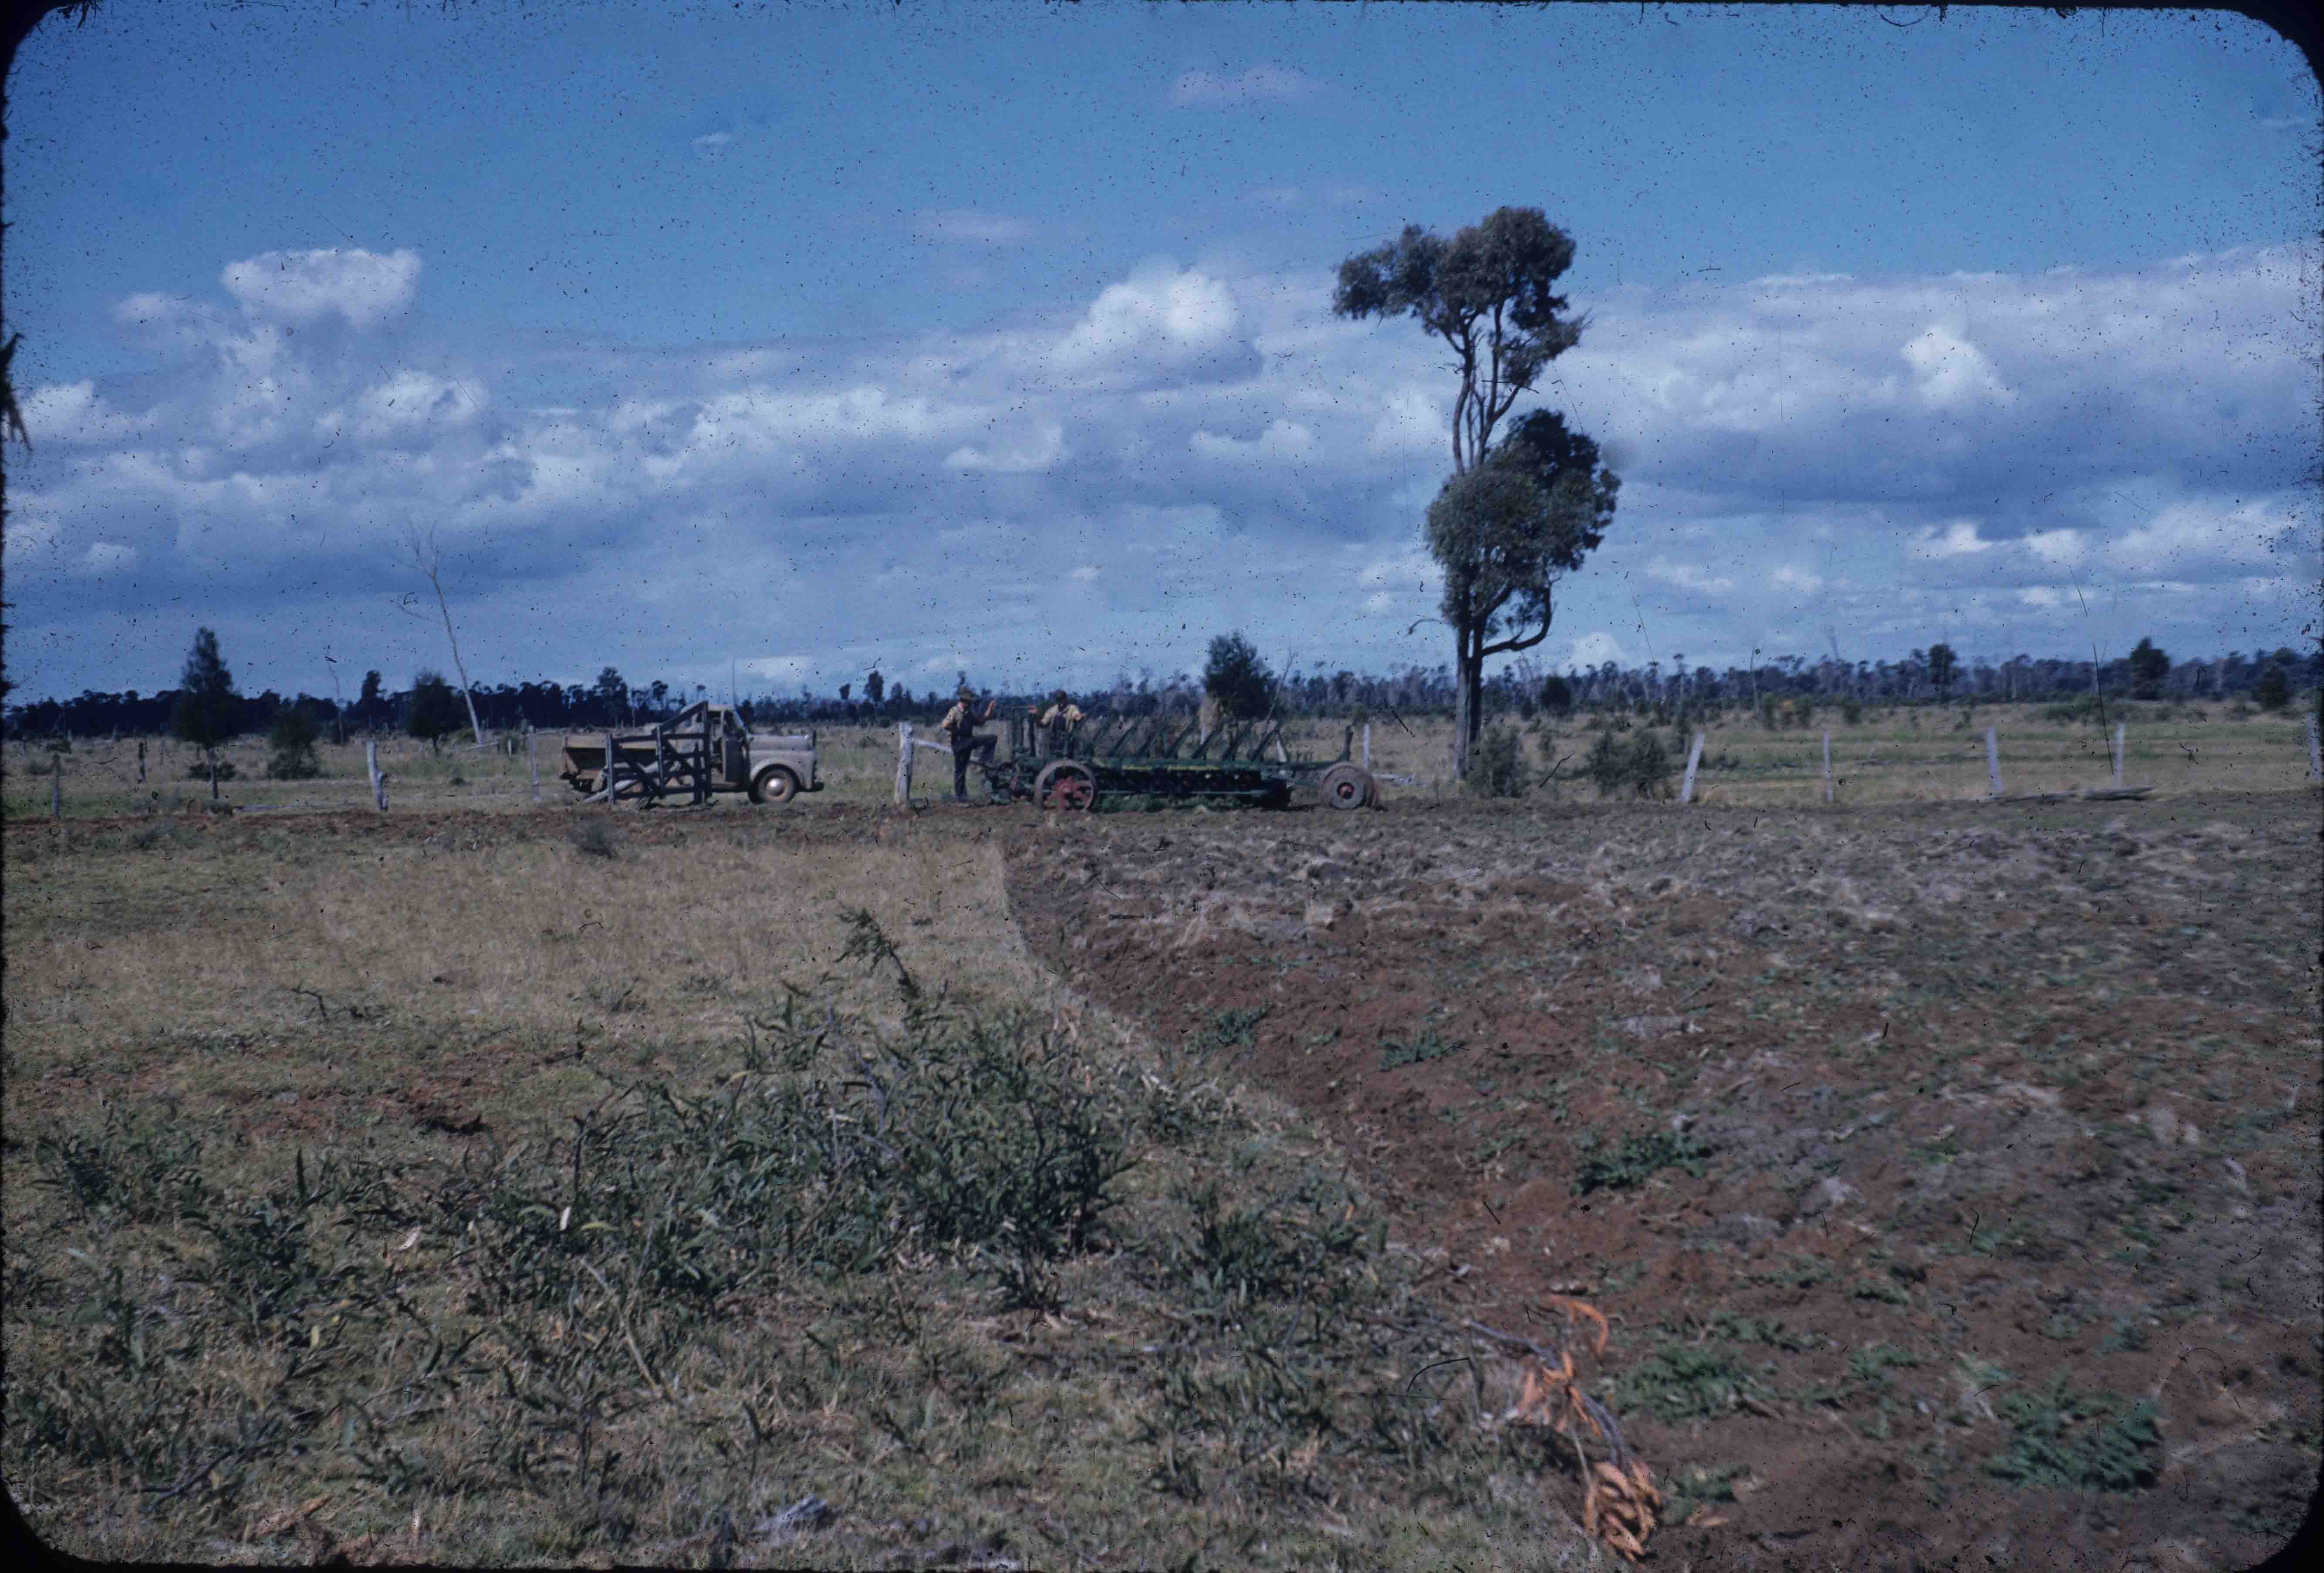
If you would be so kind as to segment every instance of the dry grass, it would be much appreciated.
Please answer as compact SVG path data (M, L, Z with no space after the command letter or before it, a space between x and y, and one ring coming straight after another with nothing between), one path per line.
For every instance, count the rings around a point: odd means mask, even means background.
M1058 986L1023 948L978 816L766 815L737 805L703 814L407 815L77 829L22 826L6 837L6 1475L15 1498L51 1543L99 1558L1286 1567L1416 1559L1564 1568L1601 1559L1552 1504L1579 1492L1525 1439L1489 1433L1434 1376L1416 1396L1403 1384L1445 1350L1341 1161L1284 1106L1161 1076L1154 1046ZM1028 1023L1025 1047L1126 1139L1125 1173L1098 1247L1048 1257L911 1235L862 1271L813 1273L762 1248L714 1259L748 1284L709 1303L650 1290L650 1234L570 1235L547 1219L563 1198L575 1231L730 1162L678 1113L646 1118L655 1086L686 1099L737 1087L844 1100L853 1054L908 1041L927 1066L964 1023ZM948 997L954 1026L914 1017L892 964L847 955L866 911L924 997ZM776 1522L815 1495L835 1516L807 1532ZM593 855L564 832L612 821L613 856ZM589 1128L587 1185L568 1187L577 1117Z
M1754 808L1821 803L1821 731L1831 731L1837 802L1860 804L1969 800L1989 795L1983 729L1998 729L2004 791L2015 796L2110 785L2110 727L2052 720L2046 704L1975 707L1868 709L1861 723L1848 725L1835 706L1818 710L1806 726L1768 731L1755 715L1731 711L1710 718L1698 798ZM2308 778L2304 722L2298 708L2271 714L2244 706L2114 704L2107 714L2129 722L2125 784L2153 786L2157 796L2288 786ZM462 748L434 755L415 741L392 734L379 740L392 812L521 811L531 808L529 765L523 755ZM208 784L182 778L198 751L148 739L148 781L136 782L136 740L80 741L65 759L63 808L68 818L201 810ZM322 778L282 783L264 779L264 741L254 735L221 751L238 775L221 787L228 803L265 811L363 808L370 803L362 743L321 746ZM874 805L892 800L897 742L893 727L836 726L818 729L819 769L825 789L808 801ZM1448 718L1381 716L1370 721L1373 767L1405 794L1451 795ZM23 741L7 750L0 808L9 819L44 816L50 810L46 752ZM1561 759L1575 769L1606 718L1582 716L1523 724L1528 762L1538 774ZM1287 726L1284 740L1295 757L1337 758L1347 723L1321 720ZM540 734L542 805L564 807L576 799L557 775L557 732ZM916 754L915 795L939 796L949 789L949 762L925 750ZM1683 767L1687 735L1664 729L1675 768ZM1585 783L1563 782L1556 790L1586 799L1596 796ZM725 798L721 809L749 812L741 798Z
M1831 731L1835 802L1842 805L1975 800L1990 796L1983 733L1997 728L2004 792L2014 796L2111 785L2110 728L2047 720L2048 705L2023 705L1866 711L1862 722L1848 725L1836 708L1819 711L1806 727L1768 731L1755 717L1730 712L1682 731L1662 729L1674 768L1670 788L1675 792L1692 730L1707 733L1696 793L1698 801L1753 808L1813 805L1822 803L1822 731ZM2291 788L2308 777L2304 722L2297 712L2234 716L2227 708L2127 705L2108 712L2128 720L2124 784L2153 786L2155 796ZM1375 718L1370 731L1375 770L1414 778L1388 790L1449 796L1450 722L1441 718L1407 719L1409 728ZM1528 761L1538 773L1562 759L1568 771L1578 768L1606 718L1577 716L1524 727ZM1585 782L1563 782L1555 788L1572 801L1595 801L1597 793ZM1317 741L1337 750L1337 731Z

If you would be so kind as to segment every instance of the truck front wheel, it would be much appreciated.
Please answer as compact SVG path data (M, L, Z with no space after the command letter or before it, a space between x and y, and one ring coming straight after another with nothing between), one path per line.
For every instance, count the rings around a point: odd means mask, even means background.
M779 805L789 801L798 791L799 784L796 776L787 768L777 766L762 771L752 779L751 795L754 802L764 805Z

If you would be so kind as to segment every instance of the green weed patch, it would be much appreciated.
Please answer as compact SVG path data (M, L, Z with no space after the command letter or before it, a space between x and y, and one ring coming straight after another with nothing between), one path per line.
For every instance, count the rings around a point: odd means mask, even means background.
M1685 1344L1664 1343L1636 1366L1611 1380L1606 1389L1609 1404L1619 1413L1644 1412L1666 1423L1721 1417L1739 1407L1745 1399L1766 1396L1770 1391L1762 1374L1746 1366L1729 1354Z
M1252 1047L1258 1026L1271 1013L1268 1007L1222 1009L1212 1012L1204 1026L1190 1036L1186 1051L1191 1054L1199 1056Z
M2074 1392L2061 1370L2046 1390L2006 1394L1997 1401L1997 1410L2014 1433L2009 1448L1986 1460L1987 1472L2015 1486L2061 1486L2126 1493L2153 1486L2163 1464L2163 1444L2153 1405L2144 1400L2127 1405L2111 1394Z
M1578 1195L1602 1189L1616 1190L1636 1188L1663 1168L1677 1166L1692 1177L1701 1178L1703 1173L1702 1160L1711 1150L1685 1133L1657 1132L1626 1137L1612 1154L1591 1152L1585 1155L1576 1170L1574 1188Z
M1381 1044L1379 1069L1385 1071L1446 1057L1458 1053L1467 1047L1466 1041L1442 1037L1434 1026L1424 1028L1408 1041L1387 1040Z

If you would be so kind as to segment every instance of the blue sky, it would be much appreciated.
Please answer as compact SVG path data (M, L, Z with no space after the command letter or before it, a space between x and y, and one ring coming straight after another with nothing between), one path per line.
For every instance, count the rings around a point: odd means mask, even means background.
M1342 324L1327 308L1336 262L1416 222L1448 233L1505 203L1540 207L1578 243L1566 291L1591 326L1536 394L1608 444L1626 483L1607 546L1563 587L1545 659L1729 663L1760 650L1877 659L1946 638L1967 655L2124 649L2144 633L2182 655L2296 641L2318 621L2319 92L2292 47L2236 15L1377 5L916 4L232 6L109 0L83 25L44 23L11 76L6 302L34 449L9 451L8 668L24 695L171 685L196 624L215 626L244 685L327 692L327 649L345 673L445 665L442 632L397 604L424 588L402 542L433 528L473 676L586 680L609 662L634 677L829 689L878 663L892 678L1039 685L1196 667L1210 634L1241 627L1273 655L1374 669L1449 658L1420 540L1420 514L1446 471L1452 380L1416 324Z

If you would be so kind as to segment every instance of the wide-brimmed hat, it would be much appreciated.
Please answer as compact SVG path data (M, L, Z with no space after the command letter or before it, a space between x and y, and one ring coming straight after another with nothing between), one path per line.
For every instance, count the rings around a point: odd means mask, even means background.
M1054 692L1052 698L1054 702L1061 704L1068 702L1069 698L1068 692L1062 687Z

